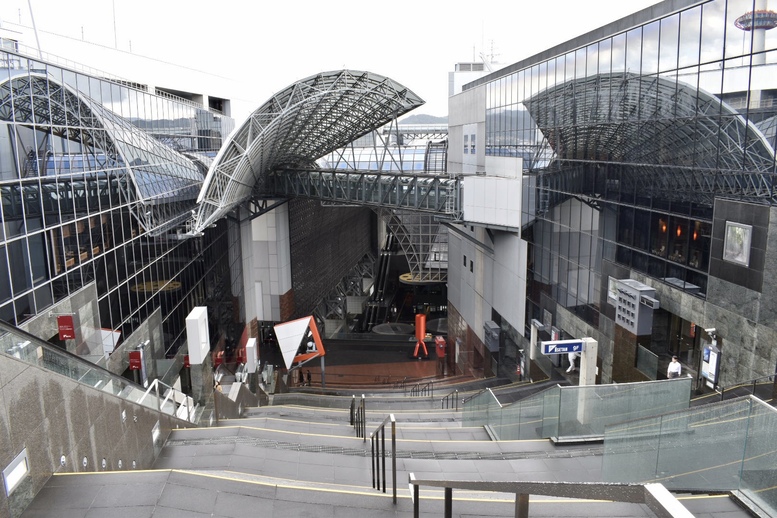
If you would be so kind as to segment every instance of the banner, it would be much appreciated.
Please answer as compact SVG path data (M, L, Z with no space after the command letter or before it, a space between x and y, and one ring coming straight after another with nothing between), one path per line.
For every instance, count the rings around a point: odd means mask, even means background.
M57 318L57 322L59 334L59 339L61 340L76 339L74 320L73 315L58 315Z

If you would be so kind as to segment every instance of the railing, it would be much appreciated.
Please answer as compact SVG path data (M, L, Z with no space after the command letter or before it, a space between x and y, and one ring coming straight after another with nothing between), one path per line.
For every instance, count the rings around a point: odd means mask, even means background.
M394 390L400 390L404 391L406 390L406 386L408 379L407 377L404 377L404 379L400 381L395 382L393 386Z
M96 365L6 323L0 321L0 354L4 353L26 363L45 369L128 401L145 406L193 423L198 423L198 412L190 397L164 383L157 381L153 382L147 390L125 378ZM160 386L165 389L160 392Z
M775 488L775 466L777 462L774 439L777 434L777 410L754 396L746 396L741 398L697 406L689 409L607 426L604 437L604 455L602 461L602 476L604 481L633 482L653 481L661 483L671 490L713 492L731 491L748 508L761 510L756 516L777 516L777 492Z
M410 397L433 397L433 382L431 381L424 384L419 383L413 386L410 391Z
M767 402L777 397L777 374L773 374L764 376L745 382L736 384L730 387L721 388L719 392L721 401L726 398L726 393L731 394L732 392L738 396L745 395L740 393L742 389L749 389L749 393Z
M458 390L454 390L454 391L448 394L441 399L441 409L451 409L451 408L455 411L459 411L459 403Z
M357 437L362 437L366 443L366 421L365 398L363 393L358 403L355 394L353 396L350 407L350 423L356 430Z
M444 518L453 517L452 505L453 501L452 495L453 489L476 491L488 491L515 494L515 518L529 518L529 495L538 495L585 499L600 499L618 502L645 504L658 516L669 518L693 518L692 514L660 483L633 484L613 483L559 482L521 482L487 481L418 480L411 472L409 476L414 518L420 518L420 486L444 488Z
M370 435L372 451L372 478L373 488L381 490L381 479L382 481L382 492L386 494L386 457L385 434L385 426L389 421L391 424L391 446L393 503L397 504L396 461L396 421L394 415L390 414ZM382 460L382 471L381 468L381 458Z
M190 422L195 422L194 417L195 405L191 397L164 383L155 378L138 402L140 404L144 404L144 400L154 393L156 400L156 405L158 410L169 415L174 415L180 419L184 419ZM160 387L162 387L162 391L160 395Z
M464 404L462 421L465 426L483 426L492 432L496 440L517 440L551 438L558 442L570 440L602 440L606 425L688 408L690 404L691 377L678 379L632 383L570 387L557 386L503 407L490 389L480 393Z

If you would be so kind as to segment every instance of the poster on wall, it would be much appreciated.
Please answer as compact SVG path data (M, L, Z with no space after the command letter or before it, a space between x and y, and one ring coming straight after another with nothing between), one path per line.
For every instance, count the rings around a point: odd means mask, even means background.
M749 262L750 248L752 236L752 226L734 222L726 221L726 225L723 254L723 259L726 261L739 264L745 266L749 266Z
M59 335L59 340L76 339L75 330L74 316L70 314L66 315L57 315L57 323Z
M719 349L712 345L706 345L703 350L701 369L702 377L706 379L706 385L710 388L714 388L717 378L717 373L719 353Z

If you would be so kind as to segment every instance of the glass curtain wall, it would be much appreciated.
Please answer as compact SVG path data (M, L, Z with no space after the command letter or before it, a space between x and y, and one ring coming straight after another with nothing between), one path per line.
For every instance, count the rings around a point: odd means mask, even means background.
M544 293L595 325L606 295L602 278L602 261L610 261L648 275L698 297L705 298L709 265L713 204L716 196L772 205L776 202L773 194L777 73L777 30L740 30L737 19L760 8L751 0L713 0L696 5L532 65L486 84L486 151L487 155L522 157L524 172L536 182L536 196L529 196L524 204L525 238L530 242L529 273L529 319L541 317L539 306Z
M216 273L227 250L223 229L208 229L203 238L182 240L172 226L189 217L205 173L208 156L213 157L234 124L231 118L207 111L187 100L153 95L132 84L89 76L21 56L2 52L0 60L0 114L0 190L2 195L0 239L0 318L16 326L93 282L97 289L101 327L120 331L125 338L157 308L162 307L167 347L177 348L186 312L204 299L203 280Z

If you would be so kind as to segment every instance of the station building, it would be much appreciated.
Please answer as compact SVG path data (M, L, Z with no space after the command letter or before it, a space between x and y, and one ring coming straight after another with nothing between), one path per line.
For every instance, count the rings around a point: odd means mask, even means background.
M449 172L463 172L466 204L468 182L490 177L520 179L522 193L504 201L506 207L520 207L520 219L507 224L494 217L475 222L464 210L465 229L449 236L449 327L455 341L474 342L471 353L497 363L505 374L514 371L528 353L532 324L543 338L595 338L598 342L600 383L661 379L673 354L678 356L686 374L696 377L700 390L773 374L777 365L775 277L775 137L777 106L777 14L762 1L719 0L701 1L665 1L475 80L449 99ZM490 329L501 337L499 352L483 347ZM540 357L531 367L548 373L560 366Z
M128 350L143 349L148 362L147 377L176 380L186 346L185 317L195 306L203 305L206 299L228 301L229 271L225 222L219 222L195 237L183 239L204 175L226 136L235 127L225 99L155 87L53 61L35 58L6 30L0 52L0 176L2 231L0 238L0 319L119 374L128 374Z

